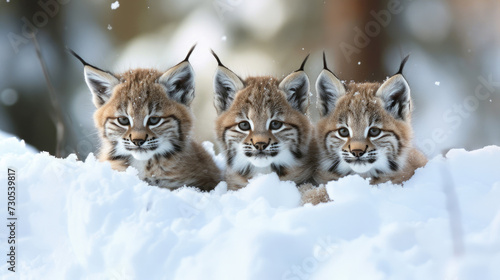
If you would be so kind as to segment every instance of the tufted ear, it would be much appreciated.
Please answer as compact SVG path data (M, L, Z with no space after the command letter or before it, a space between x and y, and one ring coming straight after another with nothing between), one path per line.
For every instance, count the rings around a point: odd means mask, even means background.
M327 68L326 57L325 53L323 51L323 58L324 68L318 77L316 83L316 90L318 97L318 103L320 108L320 112L321 116L325 116L334 110L336 104L340 97L346 94L346 90L344 84Z
M237 92L244 88L244 81L237 75L229 69L223 65L218 57L212 49L212 53L217 61L218 65L215 75L214 80L214 90L215 94L214 99L214 105L219 115L228 109L231 105Z
M377 91L376 95L382 99L384 103L384 107L394 118L399 119L406 121L408 119L410 112L410 102L411 104L410 88L406 80L402 74L403 69L406 62L409 56L404 58L401 64L398 72L383 83Z
M292 73L283 79L278 87L286 93L288 102L296 109L305 114L309 105L309 98L310 86L308 77L304 71L304 67L309 55L304 59L304 60L299 70Z
M79 60L84 66L84 75L86 83L90 90L93 96L93 101L94 105L98 108L105 104L110 98L112 94L114 87L120 83L120 82L111 72L105 71L96 67L91 65L85 61L78 55L72 50L68 48L68 51Z
M195 44L189 51L186 57L183 61L169 69L158 79L158 83L162 84L164 86L166 91L169 98L187 106L189 106L194 98L195 85L194 76L194 71L188 59L196 46Z

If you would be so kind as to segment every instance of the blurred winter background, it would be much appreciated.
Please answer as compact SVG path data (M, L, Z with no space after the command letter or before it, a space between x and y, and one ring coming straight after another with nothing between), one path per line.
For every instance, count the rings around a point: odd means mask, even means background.
M198 140L213 140L213 122L216 114L212 104L212 80L216 64L208 49L214 49L226 65L241 76L271 74L281 77L297 69L306 55L312 53L305 69L313 85L322 67L321 52L326 51L330 68L342 79L359 81L372 80L380 81L397 70L403 56L412 53L404 72L411 86L415 107L414 117L415 143L430 157L454 147L474 149L493 144L500 144L500 2L492 0L467 1L463 0L374 0L368 1L354 0L301 1L295 0L225 0L148 1L0 0L0 130L14 134L40 150L56 153L56 129L51 117L52 107L45 79L29 33L33 31L36 35L62 110L66 128L61 156L76 152L81 159L97 149L98 141L91 118L94 110L89 92L84 82L82 65L64 50L68 45L89 62L101 68L117 72L133 67L152 67L167 69L180 61L194 42L198 45L190 60L196 72L196 96L193 107L196 118L196 136ZM311 118L317 119L317 109L312 105Z

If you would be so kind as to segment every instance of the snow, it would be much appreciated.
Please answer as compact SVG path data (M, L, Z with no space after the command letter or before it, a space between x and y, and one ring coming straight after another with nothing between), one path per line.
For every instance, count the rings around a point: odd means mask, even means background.
M440 81L435 81L434 85L435 84L437 86L441 85L440 84Z
M0 266L0 279L325 279L500 279L500 146L488 146L476 151L450 150L445 157L439 156L433 159L402 187L388 183L372 186L359 176L349 176L327 184L327 191L334 201L326 204L300 206L300 196L294 183L280 181L275 173L254 178L246 188L229 192L224 181L211 193L201 193L190 187L172 191L150 186L138 179L136 170L130 168L123 172L113 171L108 163L101 163L91 154L82 162L72 155L64 159L58 159L46 153L30 150L22 141L2 133L0 140L0 184L7 182L5 169L13 166L17 172L17 273L7 271L8 263L2 262ZM204 147L210 151L219 165L223 165L223 158L213 152L213 144L205 142ZM5 225L0 235L0 252L7 252ZM6 216L6 191L1 191L0 207Z
M17 139L14 135L8 133L0 130L0 156L2 156L10 152L15 154L22 153L29 153L34 154L38 152L36 149L31 146L28 145L22 140Z
M115 10L120 6L119 1L116 1L111 4L111 9L114 10Z

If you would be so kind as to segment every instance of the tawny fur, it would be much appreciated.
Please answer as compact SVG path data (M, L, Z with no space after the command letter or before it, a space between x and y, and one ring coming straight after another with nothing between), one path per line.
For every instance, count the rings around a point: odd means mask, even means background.
M301 205L307 204L318 205L316 204L324 203L332 201L329 196L324 185L323 184L317 187L316 187L312 184L304 184L300 186L299 187L299 191L301 195Z

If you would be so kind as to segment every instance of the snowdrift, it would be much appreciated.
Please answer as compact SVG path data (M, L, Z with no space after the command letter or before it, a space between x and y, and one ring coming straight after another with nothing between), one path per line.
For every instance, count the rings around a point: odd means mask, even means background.
M248 187L236 192L228 191L224 181L211 193L201 193L189 187L173 191L150 186L139 180L131 167L125 172L116 172L106 163L99 163L92 154L82 163L73 156L60 160L46 153L37 153L26 147L23 141L4 135L0 142L0 182L3 186L0 197L2 216L7 225L7 167L15 168L17 176L16 235L17 257L15 274L8 270L9 263L1 262L0 278L7 279L237 279L500 279L500 147L490 146L476 151L452 150L446 156L433 159L402 187L388 183L374 186L358 176L350 176L328 184L327 191L335 201L315 206L300 206L300 194L292 182L280 182L275 174L263 175L251 181ZM1 227L0 247L5 260L8 250L6 225Z

